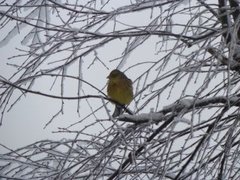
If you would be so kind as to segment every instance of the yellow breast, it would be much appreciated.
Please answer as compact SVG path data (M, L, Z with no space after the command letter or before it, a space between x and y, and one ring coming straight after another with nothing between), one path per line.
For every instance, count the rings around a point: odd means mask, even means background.
M132 84L131 80L127 79L109 79L108 84L107 92L109 97L114 100L123 105L128 104L132 101L133 97L133 93Z

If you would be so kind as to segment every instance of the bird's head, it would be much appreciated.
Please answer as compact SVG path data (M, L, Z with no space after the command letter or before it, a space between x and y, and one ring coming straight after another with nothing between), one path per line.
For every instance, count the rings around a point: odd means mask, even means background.
M124 74L120 71L116 69L110 72L112 73L108 74L110 75L106 77L109 79L115 79L123 76Z

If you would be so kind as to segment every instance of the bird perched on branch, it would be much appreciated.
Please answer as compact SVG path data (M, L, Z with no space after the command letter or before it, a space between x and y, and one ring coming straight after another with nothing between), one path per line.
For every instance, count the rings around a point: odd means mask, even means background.
M133 92L132 81L122 72L116 69L112 71L111 72L107 78L110 80L108 80L107 93L110 98L120 104L118 106L116 103L115 110L112 116L114 117L118 116L122 113L123 109L122 106L129 104L133 99Z

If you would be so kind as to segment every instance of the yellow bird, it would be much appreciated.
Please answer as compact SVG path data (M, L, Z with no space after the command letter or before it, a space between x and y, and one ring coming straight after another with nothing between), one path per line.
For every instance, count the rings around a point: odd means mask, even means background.
M126 105L130 103L133 99L133 92L132 81L122 72L116 69L112 71L111 72L107 78L109 79L108 82L107 93L110 98L118 103L122 105ZM114 117L119 116L122 112L122 107L118 105L116 105L115 110L112 116Z

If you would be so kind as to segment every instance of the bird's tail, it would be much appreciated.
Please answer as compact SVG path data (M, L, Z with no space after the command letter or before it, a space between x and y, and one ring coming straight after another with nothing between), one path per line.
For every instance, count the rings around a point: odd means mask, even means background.
M123 108L121 106L117 105L115 105L115 109L113 114L112 117L116 117L123 113Z

